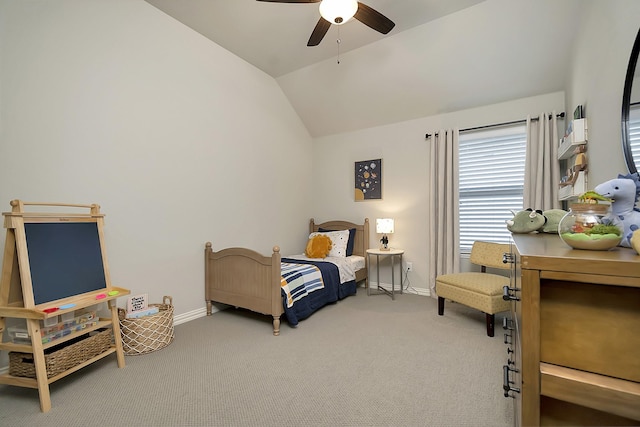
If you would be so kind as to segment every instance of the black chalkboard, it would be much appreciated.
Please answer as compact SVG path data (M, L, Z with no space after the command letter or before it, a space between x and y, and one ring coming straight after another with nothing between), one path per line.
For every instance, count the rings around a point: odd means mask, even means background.
M58 222L54 223L25 223L26 242L35 304L40 304L100 289L106 288L106 281L97 223L93 222Z

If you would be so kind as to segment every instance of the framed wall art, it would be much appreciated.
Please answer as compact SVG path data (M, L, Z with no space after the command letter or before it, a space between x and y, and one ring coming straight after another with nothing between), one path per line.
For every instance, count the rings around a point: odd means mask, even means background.
M355 201L382 199L382 159L374 159L376 160L359 161L355 163Z

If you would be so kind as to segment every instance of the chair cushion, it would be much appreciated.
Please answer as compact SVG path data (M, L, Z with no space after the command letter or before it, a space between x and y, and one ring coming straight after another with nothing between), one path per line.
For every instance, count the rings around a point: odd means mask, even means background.
M510 284L510 278L508 277L490 273L470 272L464 272L438 276L435 283L439 282L489 296L502 295L504 286Z
M438 296L476 309L489 314L494 314L500 312L510 310L510 301L503 300L502 295L488 295L466 289L460 287L439 282L436 282L436 292Z
M436 282L436 292L438 296L469 306L489 314L494 314L500 312L509 310L510 306L510 301L504 301L502 297L503 291L503 287L509 285L510 281L509 277L489 273L471 272L463 272L465 273L450 274L437 277Z

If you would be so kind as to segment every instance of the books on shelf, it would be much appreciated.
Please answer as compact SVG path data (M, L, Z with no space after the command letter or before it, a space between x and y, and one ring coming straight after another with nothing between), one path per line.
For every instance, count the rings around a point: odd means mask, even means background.
M574 153L574 148L579 145L587 144L588 134L586 119L579 119L571 122L564 137L560 139L558 150L558 159L562 160L570 158Z

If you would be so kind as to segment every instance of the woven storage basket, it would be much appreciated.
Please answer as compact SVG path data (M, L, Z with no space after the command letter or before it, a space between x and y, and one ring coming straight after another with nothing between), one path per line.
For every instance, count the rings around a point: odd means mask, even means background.
M138 318L127 319L125 310L119 309L119 316L123 348L125 355L139 355L149 353L164 348L172 342L174 337L173 318L174 308L173 310L172 299L170 296L163 296L163 304L149 304L149 306L156 306L160 309L158 313Z
M45 361L47 377L50 378L66 371L108 350L112 344L112 330L110 328L88 337L69 345L64 346L57 350L45 355ZM10 352L9 357L10 361L9 374L13 376L36 378L34 359L31 353Z

